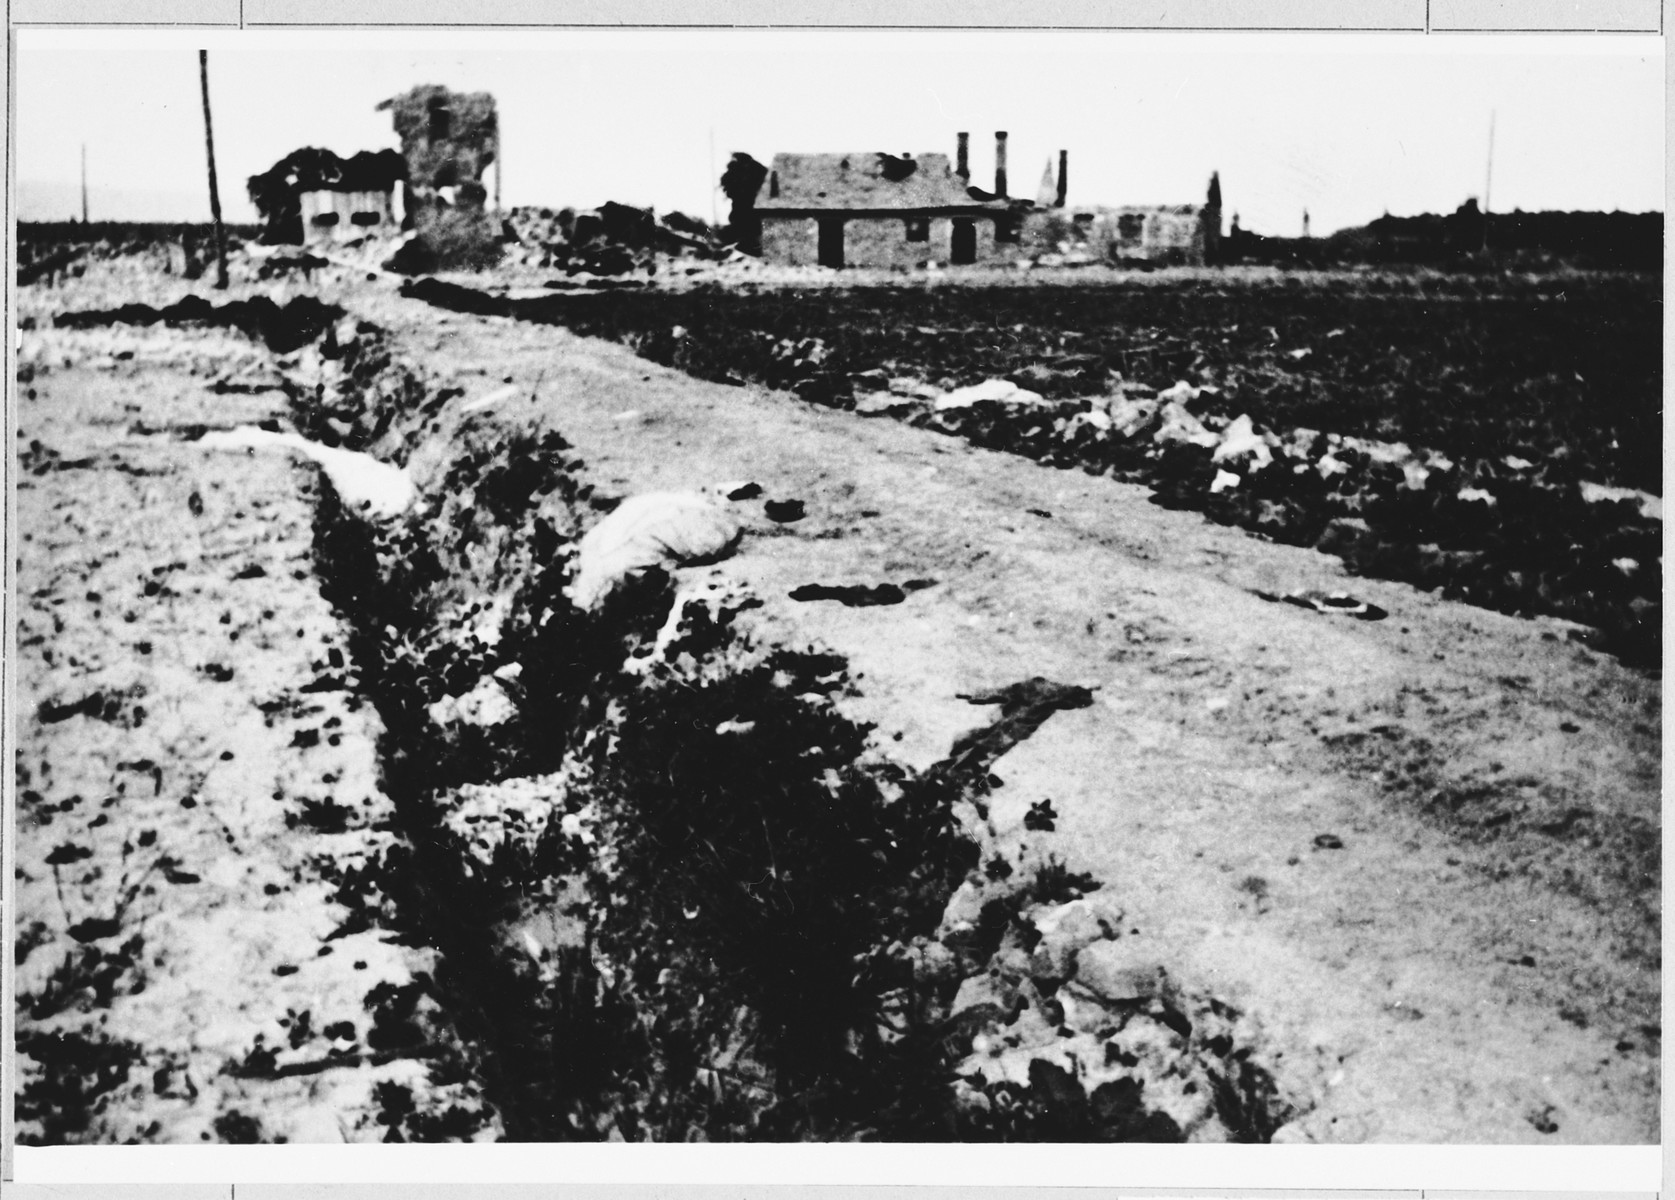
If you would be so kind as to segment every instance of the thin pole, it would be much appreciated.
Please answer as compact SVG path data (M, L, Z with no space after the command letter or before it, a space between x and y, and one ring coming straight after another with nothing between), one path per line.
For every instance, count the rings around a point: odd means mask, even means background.
M1489 216L1491 209L1491 191L1495 122L1496 111L1492 109L1489 132L1483 210L1483 247L1486 251L1488 245Z
M217 289L226 289L228 285L225 239L217 181L207 71L207 50L200 50L200 77L206 136L206 146L210 200L217 247Z
M709 143L708 176L712 213L711 224L712 228L719 226L716 193L720 189L714 169L715 157L715 145L714 128L712 123L709 130Z
M89 220L88 195L86 161L86 146L84 141L81 146L81 219L84 226Z

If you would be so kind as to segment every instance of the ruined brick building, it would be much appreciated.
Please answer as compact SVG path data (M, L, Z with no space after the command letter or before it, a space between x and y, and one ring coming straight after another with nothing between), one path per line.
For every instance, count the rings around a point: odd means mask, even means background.
M268 225L263 240L318 245L340 243L366 235L411 230L418 236L398 253L397 269L423 270L484 266L499 258L501 231L497 198L492 212L483 176L491 164L498 193L498 124L494 98L486 93L459 94L437 85L422 85L376 106L391 112L401 151L363 152L343 160L329 150L306 148L293 152L268 171L248 179L249 195Z
M407 166L404 195L407 226L415 230L429 260L423 268L481 266L498 258L501 232L498 214L490 211L484 179L486 168L499 162L498 117L493 96L487 93L457 93L437 85L422 85L378 105L378 110L390 110ZM495 182L498 193L499 168L496 164Z
M1035 257L1055 255L1069 261L1170 265L1202 265L1221 262L1221 192L1218 174L1212 173L1204 205L1114 206L1064 206L1037 209L1026 224L1025 247Z
M265 172L247 179L248 194L267 224L263 239L267 242L329 246L369 235L393 232L402 221L393 196L407 174L406 160L394 151L360 152L345 160L327 149L308 147L294 151Z
M767 260L792 265L916 268L1056 257L1069 261L1201 264L1218 260L1221 224L1220 181L1213 176L1205 205L1067 207L1068 153L1060 150L1056 179L1050 161L1034 201L1011 196L1007 176L1007 133L996 132L994 189L988 192L970 183L968 134L958 133L956 161L936 152L912 157L876 152L776 155L749 209L750 236L740 240L755 249L758 226L760 252ZM744 224L736 196L734 226Z
M961 133L956 162L937 152L914 157L875 152L776 155L755 203L764 258L793 265L921 267L933 262L959 264L995 258L998 248L1017 243L1020 227L1015 205L1006 198L1005 133L997 133L996 187L992 194L971 186L966 135Z

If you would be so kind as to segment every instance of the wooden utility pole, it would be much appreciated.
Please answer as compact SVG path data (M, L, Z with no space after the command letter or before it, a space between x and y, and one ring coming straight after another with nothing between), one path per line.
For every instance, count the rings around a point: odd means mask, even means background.
M88 223L89 217L86 160L86 145L82 142L81 149L81 218L83 226Z
M1489 240L1488 232L1491 195L1492 172L1495 128L1495 110L1492 109L1489 131L1483 209L1483 249L1487 251Z
M217 289L226 289L228 285L225 239L217 181L207 71L207 50L200 50L200 77L206 137L206 149L208 164L208 177L211 209L215 232L217 252Z

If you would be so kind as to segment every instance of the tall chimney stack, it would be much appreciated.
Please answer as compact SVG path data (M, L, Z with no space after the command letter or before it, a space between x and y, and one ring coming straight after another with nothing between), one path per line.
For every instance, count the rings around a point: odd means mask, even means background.
M1003 131L997 131L995 135L996 142L995 155L995 194L1003 198L1008 196L1006 157L1007 133Z
M1056 195L1056 207L1063 208L1066 204L1068 181L1068 150L1061 149L1059 153L1059 164Z
M963 181L969 183L970 176L969 161L969 132L958 132L957 137L957 152L955 174Z

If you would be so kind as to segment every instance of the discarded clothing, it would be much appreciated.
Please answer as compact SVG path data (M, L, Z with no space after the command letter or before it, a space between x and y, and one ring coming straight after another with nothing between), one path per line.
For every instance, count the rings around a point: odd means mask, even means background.
M955 739L950 756L933 766L933 772L959 777L985 775L992 764L1016 745L1029 737L1056 711L1088 707L1094 702L1091 690L1081 686L1060 684L1038 676L993 691L959 695L960 699L976 704L997 704L1001 706L1001 717L987 727L968 731Z
M734 550L743 530L738 520L720 503L696 491L646 493L628 498L583 537L578 548L576 575L569 592L573 604L585 610L594 609L627 575L657 565L690 565L717 560Z
M1388 615L1387 611L1377 606L1357 599L1343 592L1323 592L1310 590L1277 595L1262 591L1253 592L1260 598L1272 602L1282 602L1309 609L1317 612L1349 616L1368 621L1385 619Z
M875 586L853 585L838 586L819 584L802 585L788 593L791 599L799 601L836 600L848 606L859 607L892 605L900 603L907 597L903 588L891 583L884 583Z
M296 451L313 461L324 471L346 508L378 518L391 518L408 510L416 499L417 489L406 470L380 461L366 454L322 445L293 432L275 432L248 426L241 426L232 430L207 432L198 442L206 448L229 449L250 449L272 447Z
M990 402L1024 405L1039 405L1047 403L1046 399L1038 393L1022 388L1008 380L991 379L973 386L957 389L935 399L935 409L939 411L969 407L977 403Z

